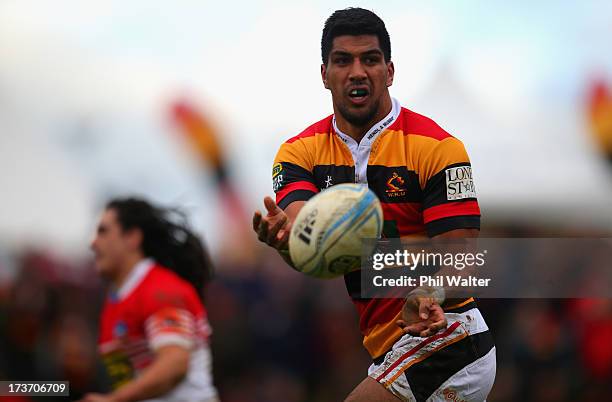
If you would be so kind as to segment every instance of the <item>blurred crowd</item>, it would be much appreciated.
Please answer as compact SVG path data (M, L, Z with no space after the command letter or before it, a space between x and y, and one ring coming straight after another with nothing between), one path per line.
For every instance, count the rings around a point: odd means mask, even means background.
M342 279L326 281L308 278L286 267L280 258L267 250L258 250L257 257L242 262L218 263L216 276L206 289L206 304L213 329L212 346L214 362L214 378L223 402L323 402L340 401L364 378L370 361L360 339L356 313L346 293ZM104 284L97 278L90 260L68 261L45 251L30 249L0 258L0 380L69 380L72 401L92 390L106 390L109 384L96 353L97 321L104 295ZM480 300L479 304L495 337L497 347L498 373L490 401L607 401L612 388L612 299L569 300ZM16 398L0 397L2 401L34 401L38 398ZM50 401L54 398L46 397L39 400Z

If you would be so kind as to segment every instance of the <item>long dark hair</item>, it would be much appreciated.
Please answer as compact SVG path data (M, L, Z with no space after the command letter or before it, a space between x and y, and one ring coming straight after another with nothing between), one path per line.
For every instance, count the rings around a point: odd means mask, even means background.
M123 230L140 229L143 235L141 248L144 255L153 259L158 263L172 270L181 277L193 285L202 299L204 285L211 279L214 271L211 260L200 238L189 228L185 214L178 209L160 208L140 198L117 198L107 202L106 209L111 209L116 212L118 221Z

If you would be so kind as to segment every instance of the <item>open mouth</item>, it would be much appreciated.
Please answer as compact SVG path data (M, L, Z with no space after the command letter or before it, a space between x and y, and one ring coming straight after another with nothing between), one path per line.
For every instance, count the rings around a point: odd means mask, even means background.
M366 87L361 87L359 88L354 88L349 91L349 97L353 102L354 103L361 103L365 101L369 95L369 89Z

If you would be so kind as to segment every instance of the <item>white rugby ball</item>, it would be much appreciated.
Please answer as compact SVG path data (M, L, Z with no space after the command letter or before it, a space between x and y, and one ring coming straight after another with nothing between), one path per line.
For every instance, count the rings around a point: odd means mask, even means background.
M292 226L289 241L289 250L292 262L297 270L311 276L322 278L333 278L360 268L360 263L362 252L362 238L380 238L383 224L383 215L380 202L376 196L366 185L347 183L333 186L312 197L301 209Z

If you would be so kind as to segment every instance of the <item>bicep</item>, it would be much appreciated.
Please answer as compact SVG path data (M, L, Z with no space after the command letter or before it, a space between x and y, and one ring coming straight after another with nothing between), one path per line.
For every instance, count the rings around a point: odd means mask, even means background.
M168 345L162 346L155 350L155 356L156 360L175 366L178 368L183 368L184 370L179 371L187 371L188 366L190 358L191 352L189 348L178 345L170 344Z

